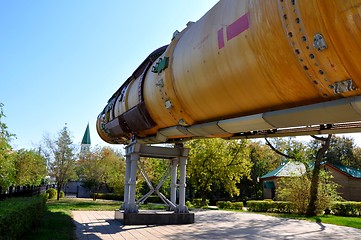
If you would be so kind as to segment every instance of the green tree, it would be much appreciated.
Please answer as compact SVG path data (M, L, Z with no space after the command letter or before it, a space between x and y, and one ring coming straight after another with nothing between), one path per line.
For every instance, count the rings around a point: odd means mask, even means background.
M287 159L292 159L299 162L304 162L304 163L308 162L308 158L310 154L310 150L306 144L300 141L298 141L293 137L288 137L284 138L280 138L264 139L266 140L266 144L275 152L281 156Z
M314 153L313 157L314 161L311 178L311 184L309 190L310 191L309 195L308 207L306 213L309 216L313 216L317 214L317 208L318 196L319 192L318 191L320 182L319 180L320 170L320 166L325 154L329 147L332 135L330 133L327 138L323 137L311 136L319 143L314 145L316 146L313 152L302 143L297 141L290 141L291 138L285 141L281 140L281 143L286 143L284 144L279 144L280 140L276 139L273 144L267 139L266 140L268 146L277 153L286 158L296 161L305 163L306 170L308 173L312 170L309 167L309 156L312 156L312 153Z
M121 155L110 148L105 147L101 148L98 147L88 152L83 158L78 161L78 169L82 169L79 172L84 183L83 185L94 193L93 199L96 200L97 194L100 188L103 184L119 193L123 192L124 185L123 181L124 177L125 164L124 160Z
M167 170L169 165L169 161L153 158L143 158L142 157L141 162L144 167L144 171L147 175L154 188L156 188L156 187L161 180L164 174ZM137 173L137 195L141 195L142 196L149 192L150 190L143 176L142 177L139 171ZM170 181L170 177L168 177L164 182L159 191L166 196L169 196Z
M16 152L15 158L16 176L15 182L17 186L27 186L25 185L33 186L37 186L41 184L46 175L46 159L38 153L33 150L28 150L22 149Z
M356 168L361 169L361 154L360 156L361 149L358 147L356 145L353 138L345 136L333 136L331 140L329 148L325 154L325 160L330 163L335 164L339 164ZM315 156L317 151L316 149L319 147L319 143L316 139L310 143L310 146L313 151L313 156Z
M15 181L15 166L14 157L15 155L11 148L10 143L11 139L16 135L9 133L7 125L3 122L3 118L5 117L3 110L3 105L4 104L0 103L0 193L5 189L9 188Z
M310 172L300 176L294 176L280 179L279 183L278 181L277 195L280 200L286 200L292 202L293 210L294 211L300 214L306 214L309 206L311 197L310 196L312 183L311 182L312 178L312 174ZM318 191L317 198L314 204L316 214L322 214L325 209L329 208L332 202L340 199L340 197L337 193L337 184L331 181L332 176L328 175L325 171L320 171L319 178Z
M259 181L259 177L260 177L273 170L279 166L282 161L282 157L274 152L270 150L268 146L260 142L251 141L248 145L250 152L249 158L252 163L252 167L251 171L250 178L244 177L241 182L240 185L243 190L242 197L245 199L249 198L254 199L262 199L262 185Z
M310 197L308 207L306 213L307 216L312 216L317 215L317 208L318 208L316 204L318 203L320 196L319 197L320 174L321 162L323 159L326 152L329 148L331 139L332 139L332 134L328 134L327 138L323 137L319 137L313 136L312 137L321 142L321 147L318 149L314 163L312 174L311 184L310 191Z
M241 192L237 186L243 176L249 177L252 164L249 159L249 151L247 147L247 141L243 140L238 141L234 140L230 141L215 138L213 139L201 139L193 140L187 143L186 147L190 148L190 153L187 168L190 183L199 193L202 198L202 205L206 205L207 194L211 192L213 186L221 186L224 190L232 196L234 195L238 196Z
M66 126L59 132L57 140L53 140L48 137L44 137L45 142L46 146L43 149L48 162L48 168L50 175L54 177L57 185L57 192L58 190L57 200L61 199L60 198L60 194L61 190L64 186L67 181L75 177L75 147L72 141L68 130Z
M361 148L359 147L354 147L354 151L353 149L354 155L354 162L350 165L353 167L357 169L360 169L361 171Z

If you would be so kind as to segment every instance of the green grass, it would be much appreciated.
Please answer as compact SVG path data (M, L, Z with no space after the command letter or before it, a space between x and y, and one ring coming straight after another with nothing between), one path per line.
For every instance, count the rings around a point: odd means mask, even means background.
M66 240L73 239L74 230L74 226L72 220L71 214L67 211L60 211L56 210L52 211L47 209L44 214L39 226L30 233L25 235L23 239L30 240L34 239L41 240L46 240L50 239L55 240Z
M37 239L38 240L65 240L74 239L74 225L72 219L71 211L81 210L86 211L93 211L97 210L102 211L119 209L121 202L119 201L104 200L100 200L94 201L90 199L79 199L66 198L58 200L52 200L48 201L46 205L47 209L44 214L39 227L32 232L23 237L27 240Z
M99 199L95 201L91 199L68 198L67 198L63 198L58 201L56 200L51 200L47 202L47 205L50 210L57 210L70 211L68 212L80 210L83 211L110 211L118 209L121 205L121 201L105 200Z
M348 217L329 215L310 217L308 217L300 215L292 214L288 214L280 213L282 214L274 213L261 213L264 214L279 217L285 218L289 218L302 220L306 220L314 222L323 223L333 224L335 225L351 227L361 229L361 217Z

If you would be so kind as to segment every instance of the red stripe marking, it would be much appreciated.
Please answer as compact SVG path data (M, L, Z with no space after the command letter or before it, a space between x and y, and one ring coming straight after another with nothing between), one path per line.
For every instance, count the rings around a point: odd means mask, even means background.
M227 31L227 42L240 34L249 28L249 13L246 13L246 14L242 16L234 22L231 25L227 26L226 33ZM219 37L219 30L218 32L218 39Z
M218 45L219 49L223 48L225 45L224 39L223 28L222 28L218 30Z

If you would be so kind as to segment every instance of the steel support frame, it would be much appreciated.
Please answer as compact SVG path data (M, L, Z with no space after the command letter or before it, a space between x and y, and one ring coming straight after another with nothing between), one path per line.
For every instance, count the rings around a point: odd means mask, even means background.
M168 207L176 213L189 213L188 209L185 204L186 172L186 165L189 152L189 149L184 148L180 145L176 145L173 147L164 147L152 146L139 143L135 141L125 147L126 155L126 170L124 184L124 201L121 209L126 213L138 213L138 205L142 203L151 195L155 192L168 206ZM169 160L169 166L162 178L156 187L153 186L149 179L141 161L140 162L141 157L148 157ZM136 201L135 197L136 191L136 174L138 169L141 173L150 189L148 193ZM171 176L171 183L170 200L167 199L159 190L162 185L169 175ZM179 169L179 183L177 183L178 173L178 167ZM177 189L179 193L178 196L178 206L177 203Z

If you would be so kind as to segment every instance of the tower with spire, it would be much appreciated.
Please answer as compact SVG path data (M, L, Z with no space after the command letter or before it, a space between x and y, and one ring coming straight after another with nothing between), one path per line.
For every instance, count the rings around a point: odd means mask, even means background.
M89 151L91 143L90 136L89 123L88 123L82 140L81 145L81 153L85 153Z

